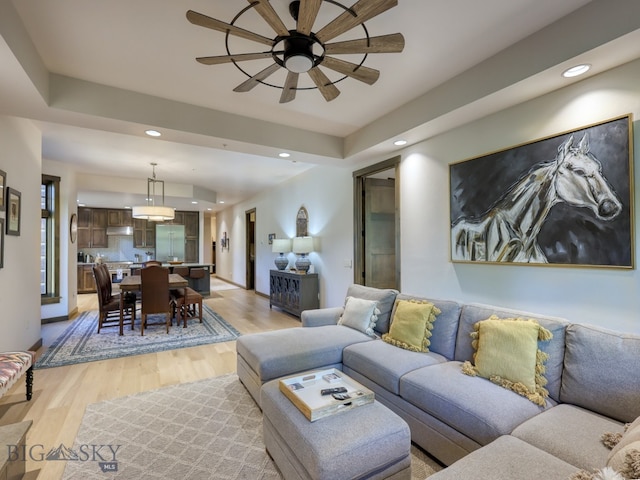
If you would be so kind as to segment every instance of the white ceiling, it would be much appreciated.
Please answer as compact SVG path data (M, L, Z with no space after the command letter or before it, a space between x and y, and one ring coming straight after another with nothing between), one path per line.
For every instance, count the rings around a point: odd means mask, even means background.
M145 190L151 162L158 162L157 175L170 186L191 185L217 193L218 203L203 201L196 207L190 204L192 194L171 195L166 203L177 207L219 210L301 173L314 165L334 165L352 169L398 150L390 141L404 135L412 144L453 127L571 83L560 76L561 70L580 60L594 64L590 76L640 57L640 1L625 0L399 0L399 5L364 24L371 36L402 32L406 43L403 53L368 55L364 65L381 71L380 79L371 86L349 78L337 83L342 95L327 103L317 90L299 91L294 102L279 105L280 89L259 85L246 94L231 91L248 78L233 65L203 66L194 57L226 54L224 34L190 24L184 15L188 9L228 22L251 2L192 0L188 2L161 0L0 0L0 113L33 119L43 133L43 158L72 164L85 179L93 175L108 175L104 188L80 181L79 200L91 205L122 207L124 202L140 202L141 196L114 194L124 177L139 179ZM276 35L251 7L235 24L271 38ZM230 36L229 45L234 54L264 50L261 45ZM325 0L313 31L337 16L342 10ZM288 12L289 0L270 0L289 29L295 26ZM239 64L253 76L272 61L256 60ZM143 131L152 127L164 133L160 139L147 138ZM361 26L335 40L362 37ZM277 72L269 80L281 84L284 73ZM278 152L291 152L290 160L279 159ZM344 60L359 61L359 57L341 56ZM326 70L332 81L340 77ZM306 79L299 86L312 85Z

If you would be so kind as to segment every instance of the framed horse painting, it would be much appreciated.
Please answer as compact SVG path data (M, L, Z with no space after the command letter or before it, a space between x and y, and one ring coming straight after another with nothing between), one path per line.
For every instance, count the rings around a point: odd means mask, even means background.
M632 123L631 114L600 123L450 165L450 211L451 261L456 262L479 262L503 264L557 265L591 267L634 268L632 157L631 153Z

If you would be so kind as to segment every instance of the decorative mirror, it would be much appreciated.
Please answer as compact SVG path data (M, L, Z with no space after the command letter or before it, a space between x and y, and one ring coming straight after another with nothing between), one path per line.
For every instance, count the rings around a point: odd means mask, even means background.
M308 213L305 207L300 207L297 214L296 221L296 237L301 237L308 236Z

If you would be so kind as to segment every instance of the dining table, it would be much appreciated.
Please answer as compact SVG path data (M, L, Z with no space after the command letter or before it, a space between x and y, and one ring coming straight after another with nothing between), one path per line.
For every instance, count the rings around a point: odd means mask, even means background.
M121 290L120 299L120 335L123 335L124 315L124 301L125 293L140 291L142 282L141 275L128 275L130 276L125 276L119 284L120 292ZM169 289L183 288L189 286L188 280L178 274L170 273L169 276ZM132 330L133 328L133 321L132 323Z

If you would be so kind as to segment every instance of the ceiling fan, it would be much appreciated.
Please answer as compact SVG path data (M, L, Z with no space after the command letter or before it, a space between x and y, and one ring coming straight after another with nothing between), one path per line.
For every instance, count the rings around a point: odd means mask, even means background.
M206 65L232 63L249 78L235 88L235 92L248 92L259 84L283 89L279 103L294 101L297 90L303 90L297 85L300 73L307 73L311 79L326 101L334 100L340 93L335 83L349 77L371 85L379 79L380 71L362 65L369 53L400 53L404 47L404 37L400 33L371 37L363 23L399 4L397 0L359 0L349 8L334 0L297 0L289 3L289 12L296 23L295 29L289 30L268 0L248 0L250 5L239 12L230 24L191 10L186 13L187 19L193 24L226 33L227 55L202 57L195 58L199 62ZM273 39L233 25L240 15L253 8L277 34ZM229 49L229 35L235 36L268 46L269 50L252 53L232 54ZM317 31L312 30L323 1L341 8L343 12ZM274 63L254 75L245 72L236 62L272 58ZM358 26L363 27L365 38L328 43L335 38ZM267 78L281 68L288 70L284 86L277 86L266 82ZM362 61L358 65L329 55L364 54ZM331 81L319 67L324 67L344 75L339 80Z

